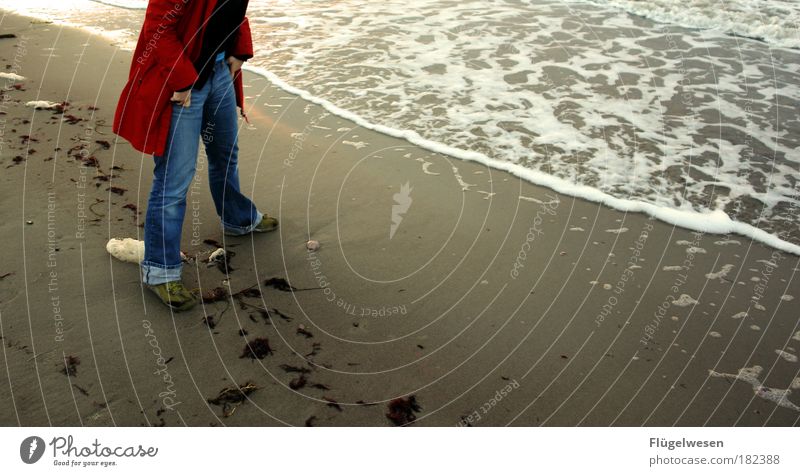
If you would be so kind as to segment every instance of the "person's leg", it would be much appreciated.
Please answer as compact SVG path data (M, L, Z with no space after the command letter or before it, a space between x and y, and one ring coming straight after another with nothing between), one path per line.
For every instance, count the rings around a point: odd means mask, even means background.
M140 264L143 283L150 285L157 285L180 280L182 264L180 253L181 232L186 206L186 195L194 175L200 137L204 99L208 87L193 91L189 108L173 103L172 117L164 156L154 156L154 176L146 214L144 231L145 251L144 259Z
M209 184L217 212L221 219L223 229L226 234L241 235L254 231L264 216L247 196L242 194L240 190L238 168L238 125L234 86L226 62L216 62L213 73L209 79L211 86L205 106L202 135L208 159Z

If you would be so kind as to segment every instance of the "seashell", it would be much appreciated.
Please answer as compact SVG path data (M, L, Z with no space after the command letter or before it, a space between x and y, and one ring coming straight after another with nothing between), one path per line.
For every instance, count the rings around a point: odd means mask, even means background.
M213 252L208 258L208 262L213 262L221 260L225 255L226 254L224 249L223 248L219 248Z

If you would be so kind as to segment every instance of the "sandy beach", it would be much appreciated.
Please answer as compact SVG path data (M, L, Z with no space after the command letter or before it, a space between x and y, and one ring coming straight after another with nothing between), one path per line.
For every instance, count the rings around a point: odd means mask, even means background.
M239 141L241 186L261 209L280 218L279 232L247 237L223 237L208 187L207 171L201 155L189 197L183 234L184 282L206 295L220 287L220 299L175 315L140 283L138 266L113 259L105 249L109 238L141 238L154 161L111 133L114 108L128 72L131 54L87 32L5 13L0 44L0 83L4 85L0 115L1 218L0 305L0 424L7 426L181 426L394 426L575 426L796 426L800 420L800 339L798 257L735 235L702 234L667 225L642 214L627 214L535 186L507 173L442 155L355 125L248 72L244 79L250 125L242 121ZM220 246L230 253L228 268L204 261ZM31 100L55 103L50 109L34 109ZM320 241L319 251L305 248L309 239Z

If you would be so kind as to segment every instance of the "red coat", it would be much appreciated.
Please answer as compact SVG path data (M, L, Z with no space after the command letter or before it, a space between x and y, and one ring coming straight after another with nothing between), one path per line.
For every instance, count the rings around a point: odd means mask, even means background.
M198 75L192 63L199 57L202 44L203 29L218 0L150 0L146 9L145 18L133 57L128 80L123 89L117 105L112 130L121 137L129 141L134 148L146 154L163 155L169 130L172 110L170 99L174 91L194 82ZM227 51L228 55L252 57L253 53L251 33L246 16L236 34L233 51ZM244 116L244 101L241 71L234 78L236 101Z

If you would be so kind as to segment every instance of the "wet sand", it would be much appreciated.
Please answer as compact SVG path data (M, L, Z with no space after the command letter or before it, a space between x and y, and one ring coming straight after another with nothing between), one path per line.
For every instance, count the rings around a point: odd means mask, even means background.
M481 165L453 159L359 127L246 72L245 81L250 127L243 122L240 137L240 182L259 207L282 220L279 232L247 237L223 237L209 192L205 164L201 156L188 201L182 248L193 259L184 266L184 282L204 293L219 286L237 296L174 315L140 284L138 266L111 259L104 247L109 238L139 237L152 176L152 157L137 152L110 131L114 108L130 64L130 54L84 32L6 14L1 29L17 38L0 39L0 71L26 77L21 82L5 79L0 119L3 214L0 235L5 248L0 266L0 333L3 343L0 425L257 425L382 426L408 423L437 426L566 425L797 425L800 418L800 385L797 257L736 236L702 235L558 194ZM216 241L233 253L229 273L203 262ZM64 111L34 110L27 101L69 102ZM246 343L266 337L269 347L252 359ZM309 238L322 243L315 253L305 249ZM246 397L230 388L241 384Z

